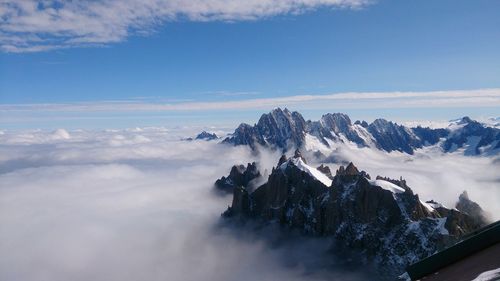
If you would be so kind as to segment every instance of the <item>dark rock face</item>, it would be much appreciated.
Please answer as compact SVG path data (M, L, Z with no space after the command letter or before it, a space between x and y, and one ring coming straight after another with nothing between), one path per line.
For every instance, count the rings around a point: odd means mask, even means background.
M327 186L303 166L303 162L298 166L298 158L284 159L272 171L267 182L251 192L242 187L234 189L232 206L222 215L239 219L273 222L303 231L307 235L333 236L343 248L360 250L365 256L387 270L387 274L398 274L408 265L429 255L445 246L458 240L460 236L483 226L484 222L477 220L469 213L443 207L424 203L413 193L404 180L390 180L379 177L373 181L368 178L366 172L361 172L351 163L346 167L340 167L333 179L331 186ZM471 213L476 209L471 207Z
M264 145L266 144L263 137L259 133L257 128L248 124L242 123L238 127L235 131L232 136L227 138L223 140L223 143L229 143L235 145L248 145L255 150L257 146L257 144Z
M357 120L354 124L362 126L364 128L368 128L369 125L368 124L366 121L361 121Z
M465 190L459 197L459 199L455 206L456 209L471 216L472 217L476 220L482 223L486 223L487 222L486 215L483 209L475 202L469 199L468 193Z
M251 163L248 163L247 168L243 165L234 165L231 170L229 175L226 177L224 176L215 182L215 187L220 191L227 193L232 193L237 188L244 188L249 187L250 183L257 178L262 177L260 173L255 162Z
M329 167L322 164L318 167L317 166L317 170L321 172L327 176L331 179L333 179L333 176Z
M369 132L370 132L377 142L377 147L384 150L389 152L393 151L397 151L404 152L409 154L413 154L415 148L422 148L422 143L418 137L409 129L401 125L388 121L384 119L377 119L367 127Z
M440 139L445 137L448 135L448 131L445 129L433 129L426 127L417 126L417 127L411 129L415 135L419 138L423 146L433 145L439 143Z
M230 137L226 138L223 142L235 145L249 145L252 149L256 149L257 145L265 146L284 151L291 149L300 148L305 144L307 133L315 137L325 145L329 147L331 142L342 142L349 141L361 147L374 146L379 149L389 152L396 151L413 154L416 149L432 145L442 145L444 152L451 152L463 147L467 146L466 155L475 155L485 152L482 150L498 152L500 148L500 129L486 126L467 117L463 118L458 124L463 126L459 130L453 131L446 129L434 129L421 127L409 128L380 118L369 124L365 121L357 121L353 124L347 114L337 113L330 113L323 115L319 121L307 121L297 112L291 112L287 109L277 108L267 114L263 114L257 123L253 126L246 124L241 124Z
M197 140L207 140L207 141L216 139L220 138L214 133L210 133L205 131L203 131L194 138Z

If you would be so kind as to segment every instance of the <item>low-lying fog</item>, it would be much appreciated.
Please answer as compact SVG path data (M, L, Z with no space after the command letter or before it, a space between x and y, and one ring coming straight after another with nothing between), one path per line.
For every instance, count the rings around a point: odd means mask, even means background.
M233 164L257 160L269 170L279 157L277 153L266 152L254 157L246 147L231 147L203 141L178 141L188 133L151 128L113 131L0 132L0 280L257 280L363 280L367 278L362 273L339 269L332 260L332 264L314 260L328 249L323 240L304 240L276 247L257 237L238 235L226 227L220 227L220 215L231 201L231 196L222 197L213 193L212 184L217 178L226 175ZM395 153L390 155L365 149L345 148L338 152L338 156L355 162L357 166L374 176L378 174L393 177L403 176L411 187L425 200L434 199L451 206L462 190L466 189L472 199L477 201L498 220L500 212L499 162L494 163L491 158L467 157L456 155L444 155L434 152L412 156Z

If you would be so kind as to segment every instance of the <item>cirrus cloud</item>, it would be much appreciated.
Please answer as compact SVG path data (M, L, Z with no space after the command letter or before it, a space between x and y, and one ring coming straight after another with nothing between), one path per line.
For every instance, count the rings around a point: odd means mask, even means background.
M30 0L20 1L0 0L0 48L6 52L33 52L80 46L100 45L124 41L129 35L150 33L158 26L166 22L186 19L190 21L238 21L255 20L278 15L291 14L297 14L322 7L351 8L359 8L368 4L370 0L188 0L104 0L92 1Z

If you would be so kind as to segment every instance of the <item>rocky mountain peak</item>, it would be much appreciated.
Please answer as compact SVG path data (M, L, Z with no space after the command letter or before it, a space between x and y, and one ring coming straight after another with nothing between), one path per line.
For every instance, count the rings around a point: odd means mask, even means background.
M214 185L215 185L216 189L225 193L233 193L234 189L240 187L250 187L251 182L261 177L260 171L258 170L256 162L251 162L253 163L248 163L246 167L243 165L234 165L231 169L229 175L226 177L224 176L216 181Z
M263 140L266 143L286 150L290 144L300 147L304 144L306 128L306 123L302 116L297 112L291 112L287 109L283 110L281 108L277 108L267 114L263 114L256 125L256 130Z
M306 160L302 155L301 151L298 149L296 149L294 153L294 157L292 158L298 158L302 159L303 162L307 164L307 161Z
M333 176L329 167L325 165L321 164L321 165L317 167L317 170L321 172L327 176L331 179L333 179Z
M345 173L347 175L354 176L359 174L359 172L356 166L351 162L350 162L346 168Z
M458 123L459 125L463 124L467 124L473 122L473 121L470 117L466 116L464 116Z
M465 202L470 201L469 196L466 190L464 190L459 196L459 202Z
M284 163L288 161L288 160L285 154L283 154L280 158L278 162L278 167L282 165Z
M480 205L470 199L468 194L467 191L463 191L463 192L459 197L458 201L455 206L456 209L469 215L480 223L485 223L487 220L487 216L483 209L480 206Z
M351 162L346 166L348 167L340 166L339 168L336 172L336 175L339 176L356 176L360 174L360 173L356 166Z
M321 123L326 127L332 130L337 133L344 132L348 131L350 126L352 126L351 120L350 119L348 115L341 113L329 113L324 115L323 115L320 120Z
M202 131L202 132L198 134L195 138L197 140L212 140L220 138L214 133L210 133L206 131Z
M369 124L365 121L364 120L362 121L358 120L353 124L358 125L359 125L364 128L368 128Z

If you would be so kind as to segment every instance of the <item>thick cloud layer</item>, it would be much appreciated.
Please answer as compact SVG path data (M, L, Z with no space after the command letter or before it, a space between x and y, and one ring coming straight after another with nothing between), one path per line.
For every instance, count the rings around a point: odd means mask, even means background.
M205 141L178 141L180 133L157 129L143 130L90 132L58 130L54 132L5 133L1 135L0 158L0 280L290 280L325 280L340 275L348 280L360 280L359 273L329 272L319 269L311 271L309 266L315 266L314 252L320 253L326 250L320 242L309 241L290 247L270 247L269 242L250 236L244 238L237 235L229 228L220 226L220 215L230 203L231 197L221 197L213 193L212 185L215 179L229 172L231 164L254 160L269 164L278 156L263 154L262 159L255 159L245 147L232 148Z
M191 133L156 128L109 131L1 132L0 137L0 258L0 280L337 280L363 280L367 277L357 270L340 270L341 261L324 257L330 241L316 239L291 241L277 246L248 232L221 227L220 214L230 202L230 197L220 197L212 192L212 184L216 178L227 174L232 164L257 160L268 170L277 160L279 154L263 153L258 156L252 155L246 147L231 147L203 141L178 141L180 137ZM403 175L423 198L454 199L462 189L467 189L472 197L496 214L500 211L494 199L499 198L497 173L499 163L493 165L490 159L445 155L432 158L424 156L388 155L374 151L345 148L338 152L343 158L357 158L358 166L373 174L382 174L394 177Z

